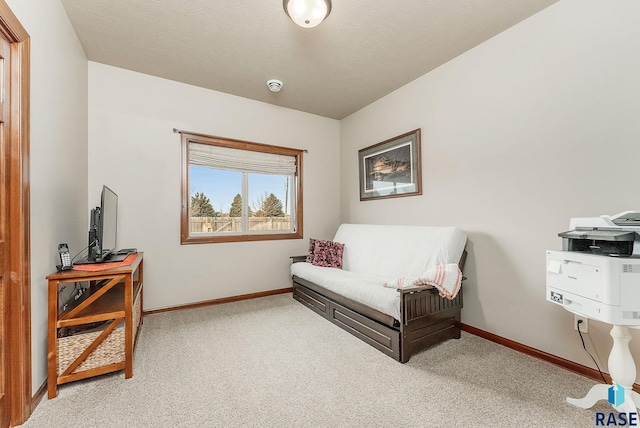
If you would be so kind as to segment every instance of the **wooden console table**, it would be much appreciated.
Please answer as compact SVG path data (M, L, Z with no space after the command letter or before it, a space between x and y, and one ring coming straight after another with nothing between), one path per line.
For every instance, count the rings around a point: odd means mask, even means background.
M104 264L105 270L90 271L72 270L54 273L45 277L48 281L48 395L50 399L56 397L58 385L124 369L126 379L133 377L133 354L139 327L142 323L143 253L128 256L134 259L130 265L117 267L106 267L110 264ZM59 291L61 285L79 283L88 283L88 290L62 310L59 306ZM71 333L63 337L59 334L65 327ZM95 328L82 330L90 324Z

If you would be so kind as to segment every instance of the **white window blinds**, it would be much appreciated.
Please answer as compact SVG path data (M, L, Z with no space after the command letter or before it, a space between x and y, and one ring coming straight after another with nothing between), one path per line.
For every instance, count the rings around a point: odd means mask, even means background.
M206 167L252 173L286 175L291 175L296 173L296 158L292 156L283 155L236 149L212 145L189 142L188 151L189 164Z

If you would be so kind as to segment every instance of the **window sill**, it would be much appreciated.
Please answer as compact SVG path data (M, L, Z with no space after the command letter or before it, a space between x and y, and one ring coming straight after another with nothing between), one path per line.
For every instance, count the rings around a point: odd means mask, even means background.
M302 231L295 231L297 232L285 233L259 234L229 235L225 236L207 236L197 237L191 236L185 237L181 237L181 245L217 243L236 242L243 242L260 241L275 240L298 239L302 239L303 235Z

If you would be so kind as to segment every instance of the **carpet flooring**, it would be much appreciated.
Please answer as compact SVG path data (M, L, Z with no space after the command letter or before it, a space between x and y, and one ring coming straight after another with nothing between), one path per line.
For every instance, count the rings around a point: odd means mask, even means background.
M52 400L44 398L24 427L401 427L593 427L597 411L609 413L612 409L604 400L584 411L566 403L565 397L583 397L595 382L548 363L463 332L461 340L450 340L414 355L407 364L400 364L337 327L285 294L238 302L145 316L135 354L133 378L125 380L123 371L60 386L58 397Z

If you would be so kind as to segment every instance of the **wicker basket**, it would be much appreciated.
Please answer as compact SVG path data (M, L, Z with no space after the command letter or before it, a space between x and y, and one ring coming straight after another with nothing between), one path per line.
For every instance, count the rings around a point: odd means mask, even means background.
M88 370L123 362L125 361L125 337L124 322L121 322L105 339L72 373L79 373ZM105 327L92 331L80 333L58 339L58 350L57 373L59 377L85 350L102 332ZM135 346L136 333L141 320L141 288L136 295L133 310L133 338Z

